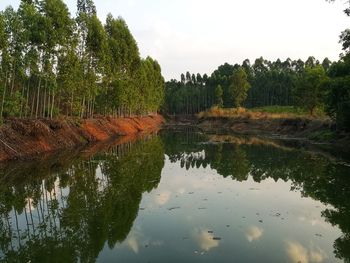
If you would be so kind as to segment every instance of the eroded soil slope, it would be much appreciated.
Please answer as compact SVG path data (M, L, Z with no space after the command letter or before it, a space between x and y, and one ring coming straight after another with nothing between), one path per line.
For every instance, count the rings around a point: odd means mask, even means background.
M51 120L45 119L39 120L17 119L7 120L5 124L0 128L0 161L15 159L31 159L40 154L73 147L86 144L90 142L104 141L116 136L128 135L132 135L143 132L158 130L164 121L163 117L159 115L151 115L153 116L141 117L119 118L101 118L82 120L69 119Z

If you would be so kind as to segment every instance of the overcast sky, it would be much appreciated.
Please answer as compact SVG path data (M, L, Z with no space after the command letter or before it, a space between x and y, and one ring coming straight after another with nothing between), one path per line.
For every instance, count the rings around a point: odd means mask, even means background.
M180 74L186 71L210 74L218 66L226 62L231 63L240 63L247 57L253 62L255 58L262 56L270 60L291 58L296 59L300 58L304 60L311 55L321 60L325 57L336 60L341 52L341 46L338 42L340 32L348 27L350 20L342 11L346 6L345 0L340 0L336 3L330 4L323 0L170 0L95 0L99 17L104 21L109 11L115 16L122 16L127 22L132 33L137 40L141 55L145 58L148 54L159 61L166 79L175 78L179 79ZM0 10L9 5L18 7L19 0L0 0ZM76 0L64 0L74 16L76 12Z

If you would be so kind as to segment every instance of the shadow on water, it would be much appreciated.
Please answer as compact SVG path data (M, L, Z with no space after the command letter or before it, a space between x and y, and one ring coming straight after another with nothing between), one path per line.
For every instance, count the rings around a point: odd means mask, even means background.
M63 153L58 156L48 157L41 161L3 164L0 175L0 260L6 262L50 262L55 259L60 262L94 262L106 245L111 248L125 240L131 230L139 211L143 193L149 192L158 187L166 154L172 163L179 163L184 169L209 167L224 177L241 182L253 178L255 182L261 182L267 179L292 181L292 190L298 190L306 197L310 197L332 207L323 211L322 215L326 221L340 228L343 233L334 243L334 254L349 263L350 257L350 176L348 167L313 151L306 151L284 142L250 137L207 135L188 130L182 131L164 131L158 136L147 136L139 140L123 140L94 148Z

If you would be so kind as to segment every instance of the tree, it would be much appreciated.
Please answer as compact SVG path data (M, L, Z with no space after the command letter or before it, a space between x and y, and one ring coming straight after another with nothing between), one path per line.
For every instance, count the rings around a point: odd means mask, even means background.
M329 70L329 75L331 79L327 82L328 94L327 92L326 109L327 113L334 119L336 120L338 130L346 130L350 131L350 67L350 55L347 55L340 61L332 65Z
M247 97L247 93L251 86L250 85L247 79L247 75L245 71L242 67L239 67L239 68L235 70L230 78L229 95L234 107L240 107Z
M164 81L161 75L160 65L153 59L147 58L142 66L137 44L126 24L122 18L115 19L109 14L105 26L101 23L96 14L96 8L92 0L77 0L77 19L72 18L63 0L22 0L18 9L8 8L0 14L0 117L10 116L44 118L57 116L61 114L84 117L90 117L97 113L107 115L127 115L158 111L163 101L164 91Z
M340 36L340 40L339 42L343 45L343 49L347 55L350 51L350 29L347 29L343 31ZM344 11L344 13L348 16L350 16L350 7L346 8ZM330 2L334 2L337 0L326 0L326 1ZM350 6L350 2L348 1L347 1L349 5Z
M347 29L341 33L339 42L341 43L343 47L341 48L347 53L349 53L350 51L350 29Z
M309 111L310 115L314 115L314 112L316 108L324 104L325 90L324 92L323 86L327 80L327 77L324 68L320 65L313 68L308 67L301 76L298 82L295 92L296 97L297 101L300 106L305 108Z
M332 63L328 58L325 58L322 63L322 65L325 71L327 72L330 67Z
M216 104L217 106L221 108L222 106L223 108L223 100L222 95L223 97L223 91L221 85L218 85L215 90Z

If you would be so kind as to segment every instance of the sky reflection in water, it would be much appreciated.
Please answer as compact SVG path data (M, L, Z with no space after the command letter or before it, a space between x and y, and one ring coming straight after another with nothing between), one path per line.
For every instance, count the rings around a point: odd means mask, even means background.
M83 261L113 262L270 262L314 263L329 262L342 262L349 259L349 204L345 198L350 190L346 174L350 174L348 167L332 162L321 156L259 140L231 138L231 143L212 143L212 138L197 134L165 132L158 136L152 136L145 140L114 147L108 151L86 158L77 157L55 160L14 169L4 168L2 179L11 170L14 178L26 178L8 182L0 187L1 237L0 257L5 263L14 260L21 261L44 262L54 257L57 262L75 262L78 258Z

